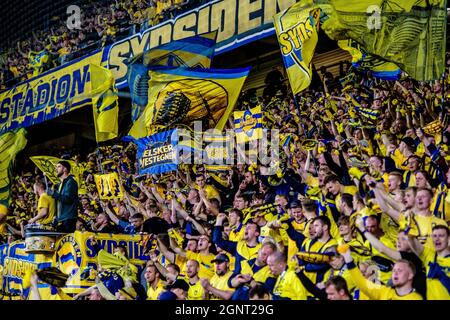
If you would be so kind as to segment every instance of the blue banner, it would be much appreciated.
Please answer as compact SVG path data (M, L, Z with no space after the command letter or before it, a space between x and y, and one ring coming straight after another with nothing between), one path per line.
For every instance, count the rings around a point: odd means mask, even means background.
M140 174L159 174L172 171L177 170L177 156L178 134L176 129L168 131L162 132L151 136L142 138L135 141L138 147L139 171Z

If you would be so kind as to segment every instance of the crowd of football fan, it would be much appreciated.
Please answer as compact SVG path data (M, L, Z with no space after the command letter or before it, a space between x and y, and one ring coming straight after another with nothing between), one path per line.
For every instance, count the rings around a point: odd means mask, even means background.
M35 30L32 37L18 41L16 46L7 50L0 55L0 90L6 89L18 83L82 56L96 49L110 44L168 19L173 18L179 14L193 7L207 1L201 0L118 0L114 2L104 0L87 3L81 7L82 11L81 24L80 28L70 30L65 18L56 17L49 30Z
M324 73L322 83L300 94L295 101L289 93L281 72L273 70L269 75L261 98L253 89L242 94L238 108L252 107L261 104L264 110L264 126L281 130L282 147L277 174L266 175L268 168L261 165L235 165L224 171L210 171L201 165L183 166L171 174L138 176L137 172L136 146L122 142L96 150L84 158L76 150L52 150L49 154L83 163L86 193L79 195L74 207L59 207L61 188L49 187L38 169L18 172L12 186L13 202L5 221L5 243L21 238L26 224L51 224L56 214L60 216L75 208L73 225L65 225L67 233L73 230L146 235L144 243L148 259L142 273L128 261L126 249L118 246L112 258L128 262L106 271L101 262L107 253L99 249L98 284L75 297L79 299L224 299L450 299L450 256L448 223L450 219L450 127L447 122L449 89L448 60L446 78L430 83L420 83L407 77L395 82L376 80L367 73L354 72L341 83ZM103 173L118 171L125 190L124 200L100 201L92 174L100 172L101 165ZM70 165L63 161L56 169L62 179L70 175ZM35 275L31 284L38 283Z
M168 300L329 299L450 299L450 251L449 247L450 195L450 127L448 122L450 86L449 59L445 78L429 83L418 82L406 77L396 82L376 80L367 73L354 72L340 82L327 73L322 74L323 82L293 98L281 72L273 70L266 79L266 86L260 98L253 89L243 93L237 109L262 105L264 112L264 127L281 131L282 148L276 174L268 175L268 167L260 165L235 165L224 171L208 171L203 165L183 166L171 174L141 176L137 174L136 146L121 142L86 153L67 149L48 150L45 154L74 161L84 168L82 188L71 176L71 165L63 160L55 169L63 181L62 186L52 186L37 168L26 159L21 159L12 182L12 204L0 222L1 243L10 243L24 238L26 228L34 225L47 226L63 232L86 231L97 233L141 234L148 259L142 271L129 261L126 247L117 246L113 255L98 249L97 284L72 299ZM81 30L70 30L60 20L48 31L36 31L32 39L21 41L7 53L0 71L2 89L41 73L176 15L200 1L184 0L118 0L112 6L109 1L97 1L84 9ZM94 180L94 173L118 172L123 185L125 198L108 201L100 199ZM32 276L31 285L34 298L39 298L37 274ZM70 298L60 291L60 298Z

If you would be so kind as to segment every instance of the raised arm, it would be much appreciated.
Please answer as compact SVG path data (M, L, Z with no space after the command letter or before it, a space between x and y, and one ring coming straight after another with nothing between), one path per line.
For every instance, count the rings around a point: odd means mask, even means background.
M118 218L115 214L109 207L109 205L102 201L100 201L100 204L104 211L109 217L116 225L119 225L119 220Z
M372 234L365 229L364 223L360 216L358 217L355 222L356 225L358 229L365 237L375 249L389 257L394 260L399 260L402 258L400 252L396 250L390 248L384 244L379 240Z
M226 216L222 213L220 213L217 218L215 227L214 227L212 235L213 243L214 243L222 249L232 254L233 255L235 255L237 251L237 243L232 241L230 241L223 239L222 234L223 226L223 222Z
M158 247L163 254L170 262L171 263L175 263L175 254L169 250L161 240L159 236L157 236L157 239Z
M338 246L338 250L343 256L350 274L357 288L358 288L365 294L370 298L374 300L380 300L381 296L381 292L384 286L372 282L364 277L354 262L348 245L343 245L339 247ZM346 250L342 249L346 246Z

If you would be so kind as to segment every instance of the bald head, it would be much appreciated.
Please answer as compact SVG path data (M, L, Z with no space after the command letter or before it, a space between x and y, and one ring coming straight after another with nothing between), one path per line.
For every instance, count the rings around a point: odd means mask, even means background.
M278 251L273 253L267 258L267 264L269 267L272 273L276 276L282 273L286 268L287 263L286 262L286 257L284 253Z

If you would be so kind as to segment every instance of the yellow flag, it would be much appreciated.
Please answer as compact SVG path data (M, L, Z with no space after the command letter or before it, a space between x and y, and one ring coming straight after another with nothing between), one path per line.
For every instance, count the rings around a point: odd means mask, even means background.
M326 8L321 4L322 9L326 12L326 16L322 20L322 28L332 40L343 40L352 39L361 45L367 53L394 63L410 76L419 81L425 81L439 79L445 71L445 54L447 15L445 0L371 0L367 1L355 0L331 0L320 2L326 2Z
M118 199L122 200L124 196L122 186L120 182L119 178L116 172L107 174L99 175L94 175L95 182L96 184L100 199L107 200L114 199Z
M7 207L9 206L10 190L10 181L11 165L13 162L17 153L24 149L27 143L27 140L25 136L26 132L23 128L16 131L11 131L7 132L0 136L0 203Z
M171 125L180 124L191 125L194 120L205 120L208 124L208 128L216 128L221 131L224 127L234 108L249 70L248 68L242 69L226 70L204 69L190 69L176 68L150 72L148 103L146 108L130 130L129 135L137 139L151 135L157 131Z
M83 173L85 168L82 164L78 164L72 160L66 160L50 156L34 156L30 158L33 162L45 175L50 182L56 185L60 183L60 179L56 174L56 166L59 162L63 160L69 162L71 169L70 175L73 175L78 185L78 194L86 194L86 188L85 181L83 178Z
M92 101L96 138L97 142L101 142L113 139L118 136L118 119L119 111L117 91L114 85L114 78L112 72L108 69L95 65L90 64L91 71Z
M318 40L318 35L321 9L316 6L311 0L305 0L293 5L293 6L274 16L274 23L285 66L293 93L296 94L307 88L311 84L312 74L311 63Z

